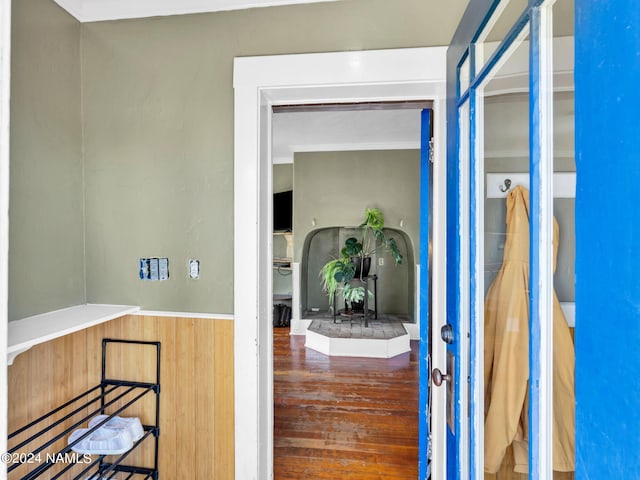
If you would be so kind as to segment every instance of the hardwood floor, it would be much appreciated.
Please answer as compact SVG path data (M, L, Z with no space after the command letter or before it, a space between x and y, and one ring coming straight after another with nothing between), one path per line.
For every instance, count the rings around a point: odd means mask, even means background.
M386 480L417 479L418 473L418 342L411 342L411 352L389 359L329 357L304 347L304 336L289 336L289 329L277 328L274 332L274 478L278 480L289 479L382 479Z

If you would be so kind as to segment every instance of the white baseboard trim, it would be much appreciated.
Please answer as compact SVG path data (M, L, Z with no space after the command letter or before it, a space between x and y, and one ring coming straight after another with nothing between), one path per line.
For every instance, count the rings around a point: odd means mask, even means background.
M405 330L409 333L411 341L412 340L419 340L420 338L420 331L419 324L417 323L403 323Z
M152 310L139 310L132 315L145 316L172 317L185 318L194 318L218 320L234 320L234 315L226 314L205 313L187 312L156 311Z
M325 336L309 330L306 335L305 347L307 347L329 356L363 357L370 358L390 358L411 351L409 334L389 339L366 339L344 338L334 338Z
M312 321L313 320L297 319L291 319L290 330L290 335L306 335L308 328Z

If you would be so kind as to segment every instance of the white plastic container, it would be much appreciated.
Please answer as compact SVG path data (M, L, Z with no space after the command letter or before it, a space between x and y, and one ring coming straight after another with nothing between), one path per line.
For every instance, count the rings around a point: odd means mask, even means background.
M136 417L127 417L129 418L115 416L109 420L99 428L102 428L125 430L133 441L134 442L140 439L145 434L140 420ZM90 420L89 424L89 428L92 428L105 420L109 415L98 415Z
M116 455L124 453L132 448L133 442L130 436L123 430L99 428L70 448L75 452L82 454ZM83 435L87 433L90 429L76 429L69 437L68 443L71 444Z
M131 449L134 443L144 435L144 430L139 419L135 417L125 418L115 416L102 425L71 448L75 452L83 454L112 455L116 455L124 453ZM90 420L89 424L89 428L75 430L70 436L68 440L68 444L72 443L105 420L110 416L108 415L98 415Z

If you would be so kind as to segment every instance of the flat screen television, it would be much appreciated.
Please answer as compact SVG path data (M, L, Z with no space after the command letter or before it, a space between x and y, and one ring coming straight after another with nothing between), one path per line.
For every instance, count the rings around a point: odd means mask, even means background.
M273 231L292 231L292 210L293 194L292 189L288 191L281 192L273 194Z

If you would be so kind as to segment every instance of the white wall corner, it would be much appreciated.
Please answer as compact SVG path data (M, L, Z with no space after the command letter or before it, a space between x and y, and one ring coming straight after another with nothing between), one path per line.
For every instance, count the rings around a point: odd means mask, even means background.
M0 452L6 452L7 447L8 409L8 377L7 373L8 315L8 292L9 210L9 141L10 107L11 31L11 0L0 0L0 357L3 363L0 369ZM0 479L5 479L7 474L6 468L1 468L0 473Z

